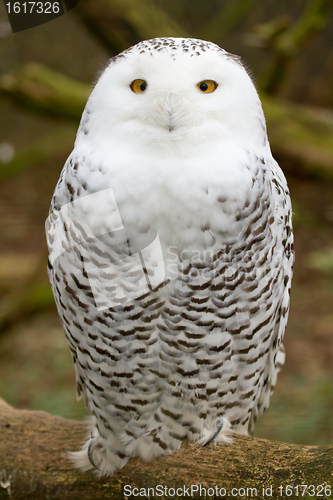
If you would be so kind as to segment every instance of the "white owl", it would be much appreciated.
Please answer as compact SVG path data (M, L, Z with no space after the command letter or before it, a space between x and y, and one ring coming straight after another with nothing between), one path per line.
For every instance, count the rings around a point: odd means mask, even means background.
M239 58L211 43L194 39L160 38L142 42L113 58L95 86L84 111L73 151L65 165L55 191L48 220L49 274L53 291L75 366L78 396L83 398L93 420L89 438L81 451L71 454L82 470L95 469L100 474L111 475L135 455L149 461L178 449L184 439L204 443L229 441L232 433L250 434L257 418L268 405L279 369L284 360L282 341L287 321L293 260L290 199L285 177L271 154L260 100L252 82Z

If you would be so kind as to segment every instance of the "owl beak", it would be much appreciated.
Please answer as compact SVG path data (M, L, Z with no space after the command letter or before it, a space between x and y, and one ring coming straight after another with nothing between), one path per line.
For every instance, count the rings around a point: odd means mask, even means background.
M159 99L159 105L158 107L161 111L162 122L164 127L170 132L172 132L175 130L177 122L179 121L179 113L181 109L182 111L183 106L183 102L178 95L172 92L164 95L163 97Z
M169 119L168 128L169 132L172 132L174 129L173 120L172 111L170 112L169 110Z

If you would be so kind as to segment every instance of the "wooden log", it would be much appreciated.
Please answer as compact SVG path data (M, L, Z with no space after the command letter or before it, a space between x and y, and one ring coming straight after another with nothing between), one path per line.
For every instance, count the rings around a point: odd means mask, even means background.
M297 487L299 497L303 491L302 485L312 486L308 491L324 498L330 498L332 478L332 466L333 446L310 446L294 445L241 436L235 436L233 445L208 446L204 448L185 442L178 451L152 462L145 462L137 458L130 459L127 465L111 478L99 478L92 472L75 471L65 452L79 449L85 439L86 427L83 422L72 421L37 411L16 410L0 399L0 499L27 500L45 500L57 498L64 500L94 500L152 498L160 491L164 494L159 498L204 498L204 487L209 498L214 490L215 498L242 498L246 497L269 498L285 498L296 497ZM263 496L263 488L268 494Z

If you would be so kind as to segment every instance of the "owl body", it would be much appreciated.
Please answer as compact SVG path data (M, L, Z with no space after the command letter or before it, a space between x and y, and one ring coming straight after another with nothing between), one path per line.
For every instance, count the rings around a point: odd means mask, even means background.
M249 77L238 59L211 43L188 39L155 39L137 45L111 61L92 93L83 114L74 149L64 168L53 197L48 226L48 240L50 249L49 276L75 366L78 392L93 417L91 435L81 451L73 454L76 464L84 470L94 468L104 474L112 474L135 455L150 460L178 449L184 439L205 443L228 441L232 432L247 434L269 401L279 368L284 360L282 341L287 321L292 264L291 206L285 178L270 152L260 100ZM205 81L217 83L215 89L206 95L197 85ZM136 79L146 84L137 94L132 87Z

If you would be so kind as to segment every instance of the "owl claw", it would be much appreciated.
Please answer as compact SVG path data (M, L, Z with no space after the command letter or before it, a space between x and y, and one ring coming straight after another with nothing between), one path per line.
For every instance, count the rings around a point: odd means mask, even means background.
M88 451L87 452L90 463L98 470L100 470L96 465L93 460L92 455L93 447L97 439L92 439L88 447Z
M211 444L218 435L222 429L223 427L223 419L218 419L217 422L216 428L213 434L201 447L204 447L208 445L209 444Z

